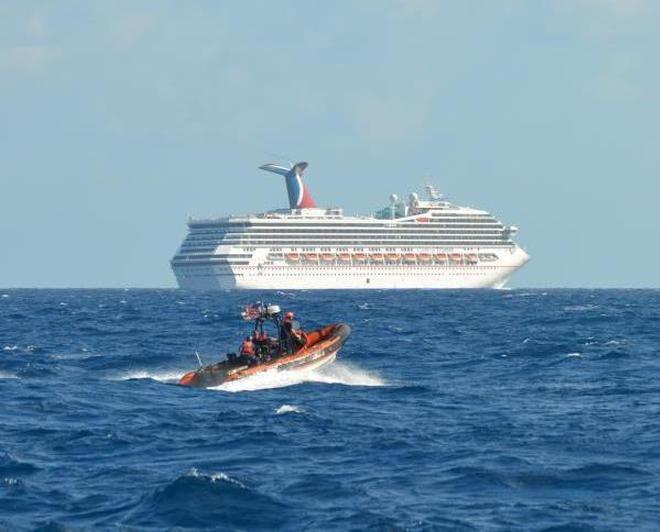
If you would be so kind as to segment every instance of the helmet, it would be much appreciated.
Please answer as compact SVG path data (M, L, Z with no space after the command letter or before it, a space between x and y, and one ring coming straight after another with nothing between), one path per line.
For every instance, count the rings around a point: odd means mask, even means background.
M285 313L284 320L286 321L293 320L294 318L294 313L290 311L289 311Z

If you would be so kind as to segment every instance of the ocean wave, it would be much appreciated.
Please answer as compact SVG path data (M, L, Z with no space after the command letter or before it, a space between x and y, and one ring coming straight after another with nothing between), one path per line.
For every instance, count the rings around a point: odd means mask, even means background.
M289 413L303 413L304 411L305 410L300 407L294 405L284 404L282 405L276 409L275 414L277 415L281 415Z
M576 312L581 312L595 310L601 308L600 305L592 304L578 304L574 305L568 305L563 307L563 311Z
M0 379L18 379L18 377L17 375L13 373L0 370Z
M125 524L141 526L204 528L223 526L234 529L277 528L285 523L289 506L278 500L274 495L266 494L223 472L210 474L202 473L194 468L187 473L159 488L146 498Z
M33 473L39 470L39 468L33 464L19 460L9 453L2 453L0 456L0 475L5 476L5 475L10 476L14 475L29 474Z

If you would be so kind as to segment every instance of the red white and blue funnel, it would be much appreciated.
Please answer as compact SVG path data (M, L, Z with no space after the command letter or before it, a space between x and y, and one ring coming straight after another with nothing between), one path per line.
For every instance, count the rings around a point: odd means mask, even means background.
M291 209L312 208L317 207L312 197L302 179L303 173L308 164L305 162L299 162L291 168L288 168L271 164L266 164L259 167L261 169L282 175L285 177L288 195Z

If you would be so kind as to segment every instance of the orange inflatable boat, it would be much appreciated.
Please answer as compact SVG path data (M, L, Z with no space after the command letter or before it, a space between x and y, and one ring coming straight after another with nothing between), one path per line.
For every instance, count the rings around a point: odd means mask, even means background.
M268 349L264 348L259 356L240 356L229 354L226 360L186 373L179 381L180 385L192 387L211 387L270 371L291 371L316 369L333 362L351 332L350 326L343 323L336 323L308 332L304 337L304 345L288 352L282 348L282 342L271 337ZM244 318L256 320L255 335L259 338L263 333L263 321L273 321L280 331L281 323L278 306L258 307L263 310L248 317L243 313ZM266 310L277 308L276 314Z

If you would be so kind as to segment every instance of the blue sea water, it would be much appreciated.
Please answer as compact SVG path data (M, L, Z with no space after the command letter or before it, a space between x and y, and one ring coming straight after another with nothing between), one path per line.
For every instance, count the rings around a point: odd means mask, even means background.
M170 290L0 290L0 530L142 529L307 530L660 530L660 291L569 290L338 292L262 293L257 296L297 312L307 329L337 320L352 324L353 333L335 364L318 372L261 378L218 389L198 390L175 386L178 376L197 365L195 351L208 363L237 346L246 329L238 312L254 293L198 293Z

